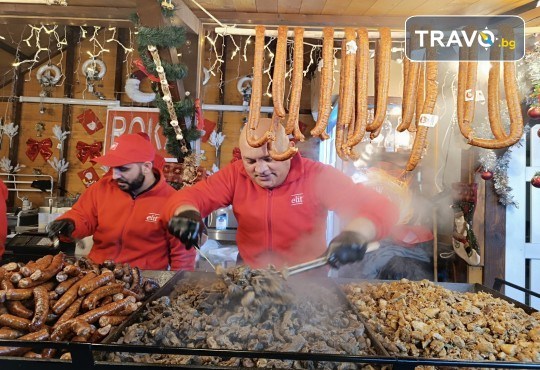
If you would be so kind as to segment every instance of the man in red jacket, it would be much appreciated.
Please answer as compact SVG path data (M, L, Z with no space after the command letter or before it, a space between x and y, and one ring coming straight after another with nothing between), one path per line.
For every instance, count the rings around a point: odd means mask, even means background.
M105 156L98 157L93 161L112 168L111 176L105 176L87 189L75 204L72 209L48 225L50 238L56 236L81 238L86 236L93 235L94 244L88 257L99 264L108 259L145 269L162 270L169 268L173 270L194 270L195 251L185 249L178 240L168 233L166 223L163 219L163 204L176 191L167 184L161 172L153 167L153 161L155 157L155 149L149 141L137 134L129 134L118 137Z
M368 242L383 238L398 220L398 208L385 197L373 190L358 184L354 184L350 178L332 167L301 157L299 153L287 161L275 161L269 155L267 145L257 148L250 147L246 139L247 129L243 128L239 143L243 159L230 164L215 174L191 187L180 190L172 196L165 211L165 217L169 219L169 231L180 239L188 249L197 243L201 229L200 220L216 209L231 204L238 222L237 241L240 255L244 262L253 267L266 267L269 263L278 266L299 264L320 257L326 250L326 223L328 210L335 211L346 225L340 234L330 242L328 254L330 264L335 267L362 259ZM280 124L275 146L281 153L291 144ZM270 120L261 120L255 134L260 138L270 127Z

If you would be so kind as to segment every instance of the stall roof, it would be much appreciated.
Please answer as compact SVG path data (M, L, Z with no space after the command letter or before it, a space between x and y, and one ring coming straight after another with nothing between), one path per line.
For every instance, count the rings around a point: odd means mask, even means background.
M329 25L340 27L355 25L370 27L388 26L394 29L402 29L406 18L413 15L435 14L440 15L484 15L513 14L522 16L525 20L528 32L538 32L536 28L540 25L540 8L536 6L539 1L523 0L445 0L441 1L425 0L183 0L172 1L184 9L188 8L204 23L215 23L201 8L205 9L222 23L232 25L252 25L256 24L275 25L281 24L319 27ZM19 52L19 60L35 54L36 45L24 45L22 35L29 32L29 24L52 24L86 26L105 26L128 27L132 25L130 19L137 11L137 6L151 0L67 0L68 6L52 5L45 5L48 0L0 0L0 77L10 72L15 53ZM63 37L64 27L58 27L59 38ZM174 17L180 19L178 14Z

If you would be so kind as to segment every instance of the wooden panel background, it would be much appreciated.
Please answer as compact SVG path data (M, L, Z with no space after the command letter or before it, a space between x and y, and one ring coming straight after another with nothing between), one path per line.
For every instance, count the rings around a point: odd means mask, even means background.
M52 157L61 157L57 147L58 141L54 136L52 130L55 125L61 126L63 105L59 104L45 104L45 113L40 114L40 105L36 103L23 103L21 121L19 125L19 148L16 161L12 165L18 163L26 166L20 173L32 174L35 170L47 175L52 175L55 180L55 186L58 179L56 172L40 154L33 162L29 159L25 152L27 148L26 141L30 138L42 140L50 137L53 143ZM89 144L104 140L105 129L99 131L90 136L76 118L87 109L92 109L105 127L107 107L76 105L72 105L69 117L70 134L65 149L65 156L69 164L69 170L62 176L66 176L66 190L71 196L86 190L77 174L80 171L91 167L90 161L83 164L77 157L76 145L79 140ZM95 90L103 94L106 99L114 100L114 89L116 58L117 47L115 43L105 43L112 35L112 31L104 29L98 33L98 41L109 51L102 53L100 57L108 68L103 80L95 83ZM87 90L86 80L81 70L81 66L89 57L87 52L97 53L93 43L89 40L92 32L88 32L86 38L81 38L75 47L76 59L74 82L72 87L74 99L83 99L96 100L99 99ZM24 96L37 97L42 89L36 78L37 67L24 75ZM24 193L35 206L43 204L44 200L44 193ZM8 123L11 113L11 103L0 103L0 113ZM51 63L58 66L63 72L65 68L65 50L63 55L59 55L51 59ZM64 79L59 86L52 89L50 97L64 97ZM2 145L0 149L0 157L7 156L9 138L4 134ZM39 121L45 124L45 129L41 137L37 137L36 125ZM11 84L4 87L1 91L2 96L11 96ZM125 78L132 56L129 56L121 72ZM97 165L96 172L101 176L105 172ZM122 101L130 104L129 99L122 94ZM16 206L21 201L16 200Z

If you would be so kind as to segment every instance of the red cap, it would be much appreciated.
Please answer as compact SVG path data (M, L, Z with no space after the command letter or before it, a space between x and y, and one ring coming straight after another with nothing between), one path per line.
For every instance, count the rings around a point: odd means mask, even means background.
M132 163L151 162L154 160L155 154L155 149L151 143L139 134L126 134L117 138L106 154L100 157L93 159L94 162L110 167L117 167Z

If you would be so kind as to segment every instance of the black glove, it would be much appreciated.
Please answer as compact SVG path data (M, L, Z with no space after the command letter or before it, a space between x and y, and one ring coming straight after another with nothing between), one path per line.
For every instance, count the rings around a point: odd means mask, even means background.
M75 228L75 224L73 220L68 218L56 220L49 223L47 226L48 238L52 239L56 237L60 237L71 238L73 232Z
M351 231L344 231L335 237L330 243L328 253L328 262L332 267L337 268L341 267L343 265L361 260L364 256L367 248L367 243L364 237L359 233Z
M168 229L170 233L176 237L183 243L187 250L191 249L194 245L198 245L199 236L204 229L204 225L201 226L202 220L200 213L193 210L187 210L171 218L168 224Z

